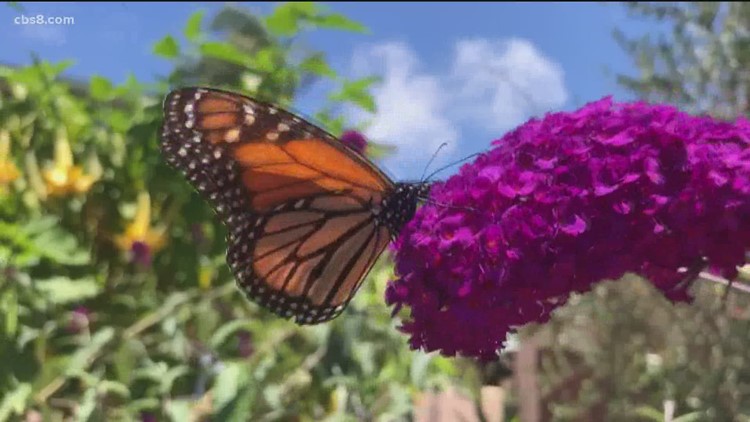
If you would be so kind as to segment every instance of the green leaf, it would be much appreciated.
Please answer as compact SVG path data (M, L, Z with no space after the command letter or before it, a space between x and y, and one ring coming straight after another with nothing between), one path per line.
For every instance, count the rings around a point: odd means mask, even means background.
M43 62L40 64L40 68L45 75L46 75L48 79L52 80L59 76L63 72L72 66L76 61L69 59L53 64L47 62Z
M97 392L95 388L88 388L83 395L83 398L77 409L76 416L76 420L82 422L91 420L92 421L96 420L96 414L98 398Z
M63 304L79 302L97 295L100 291L101 287L93 278L73 279L62 276L57 276L46 280L40 280L35 283L35 287L39 291L51 302L57 304Z
M176 400L169 400L166 404L165 408L165 412L170 420L177 422L179 422L191 420L191 400L181 399Z
M362 24L354 21L341 14L328 14L330 15L320 16L315 19L315 23L320 27L334 29L363 33L368 33L367 28Z
M22 383L9 393L7 393L0 404L0 421L12 420L10 417L16 415L21 416L26 406L26 401L30 398L32 391L32 386L26 383Z
M376 76L371 77L367 77L353 81L346 82L344 85L344 90L360 92L369 90L373 84L380 82L381 78Z
M238 393L247 381L248 375L247 365L233 362L225 365L215 380L213 390L213 409L221 409L237 397Z
M661 411L655 408L648 406L638 406L634 411L635 414L641 418L655 421L656 422L660 422L664 420L664 416Z
M217 414L216 420L235 422L242 422L248 420L248 418L252 413L252 407L257 389L252 384L248 384L241 388L227 405L223 406Z
M15 290L10 288L0 299L0 309L3 309L3 314L5 322L5 333L10 337L14 337L18 326L18 313L19 309L18 298Z
M419 386L423 385L427 372L427 370L432 359L433 358L429 355L420 351L414 353L412 357L410 369L410 377L411 383L415 386Z
M109 123L113 130L120 133L124 133L128 131L132 126L132 113L129 114L126 110L112 110L112 112L108 114L107 119Z
M252 67L258 71L262 72L269 73L273 72L276 67L276 61L275 59L278 53L273 47L268 47L258 50L251 59Z
M687 414L681 415L672 419L672 422L695 422L705 420L707 416L706 412L700 411L696 411Z
M203 18L205 14L205 10L199 10L192 14L188 20L184 29L184 34L187 39L191 41L195 41L199 38L201 25Z
M77 350L70 358L65 371L66 375L83 372L93 360L101 350L114 336L115 330L111 327L106 327L95 333L91 338L88 344Z
M178 378L182 376L190 373L189 368L185 365L180 365L169 369L160 379L160 393L163 395L169 395L173 387L175 382Z
M243 320L235 320L227 323L223 325L214 333L209 342L209 344L212 349L216 349L225 343L227 338L234 333L243 329L250 329L251 325L251 321Z
M58 219L54 217L49 216L45 216L40 218L31 220L25 224L22 231L30 235L41 233L54 228L58 224Z
M300 63L300 69L317 75L332 78L336 78L336 72L330 67L328 63L325 59L322 54L318 54L307 58Z
M312 2L289 2L282 4L275 8L273 12L265 19L268 30L273 34L279 36L293 36L299 31L300 21L306 18L312 18L317 12L317 6Z
M90 89L90 93L94 99L101 100L108 100L112 98L113 92L113 86L111 82L107 79L100 76L96 75L91 77L89 89Z
M224 42L207 42L200 45L200 53L207 56L243 66L247 66L249 59L248 55L240 50L232 44Z
M162 40L158 41L154 46L153 53L159 56L170 59L177 57L179 54L179 46L176 41L172 36L165 36Z
M379 81L379 78L375 77L369 77L358 80L345 82L339 91L329 96L329 99L333 101L348 102L355 104L367 111L373 113L376 111L376 106L373 98L369 91L369 90L373 84Z
M56 228L52 230L41 233L33 239L33 243L39 253L43 256L57 263L65 265L83 265L89 262L90 257L87 251L79 249L75 237L71 234Z
M127 403L127 407L132 414L137 414L146 411L153 411L159 408L160 402L158 398L152 397L148 397L150 398L145 398L133 400Z
M120 398L128 399L130 396L130 391L127 385L116 381L108 380L103 380L98 384L97 389L100 395L104 394L115 395L122 397Z

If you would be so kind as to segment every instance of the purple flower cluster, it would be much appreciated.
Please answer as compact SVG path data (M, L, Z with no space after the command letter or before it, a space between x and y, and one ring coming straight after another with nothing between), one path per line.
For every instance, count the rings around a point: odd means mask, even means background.
M340 141L350 148L356 151L361 154L365 154L365 152L367 145L367 141L363 134L357 131L349 130L344 132L340 137Z
M691 301L687 289L697 272L706 268L728 279L734 278L750 245L750 122L744 119L732 123L688 115L670 106L614 102L608 97L573 112L549 114L542 119L531 120L493 143L492 149L431 190L432 203L422 206L395 243L397 279L389 283L385 300L397 310L406 305L412 313L400 328L410 336L411 347L444 353L493 359L509 333L528 322L546 322L554 309L565 303L571 293L588 291L598 281L618 279L628 272L642 275L674 302Z

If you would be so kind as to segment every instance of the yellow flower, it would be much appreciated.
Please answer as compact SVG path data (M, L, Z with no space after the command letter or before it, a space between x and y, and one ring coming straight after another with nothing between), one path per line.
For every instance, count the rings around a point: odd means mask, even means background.
M10 159L10 137L8 131L0 131L0 189L1 189L8 185L19 177L20 173L17 167Z
M53 164L43 171L43 176L46 183L47 194L60 196L72 193L86 193L96 181L96 177L92 175L84 173L83 169L79 166L75 166L73 162L73 158L69 143L63 128L58 133L57 139L55 145L55 154Z
M135 215L133 220L128 226L123 234L119 235L115 238L115 242L120 249L131 254L131 259L145 265L149 264L152 256L164 246L166 238L164 226L151 227L150 215L151 211L150 197L148 193L143 192L138 195Z
M199 271L198 280L200 288L205 290L210 288L213 280L214 274L213 268L206 263L204 263L200 266Z

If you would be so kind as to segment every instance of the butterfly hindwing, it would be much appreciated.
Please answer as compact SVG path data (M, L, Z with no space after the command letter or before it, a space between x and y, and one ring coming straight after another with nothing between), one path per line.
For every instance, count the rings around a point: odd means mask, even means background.
M372 207L381 204L394 187L390 179L362 156L346 147L325 131L286 111L241 95L201 88L187 88L171 92L164 104L165 120L162 136L162 150L168 162L181 171L217 212L228 229L228 262L236 277L240 288L252 299L282 316L293 316L298 323L316 323L332 319L344 309L393 234L373 214Z

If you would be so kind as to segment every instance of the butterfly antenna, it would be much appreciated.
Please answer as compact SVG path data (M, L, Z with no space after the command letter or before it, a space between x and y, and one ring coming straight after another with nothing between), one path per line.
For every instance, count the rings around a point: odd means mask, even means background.
M424 180L428 180L438 173L450 167L460 163L477 156L481 154L481 152L477 152L465 157L450 163L444 166L439 168L432 173L426 178L428 179L422 179Z
M442 207L450 209L454 209L475 212L479 212L476 209L468 207L455 206L438 202L431 199L427 197L418 197L425 202L433 205Z
M447 146L447 145L446 141L439 146L433 154L431 158L428 162L423 171L423 173L420 179L420 181L425 181L424 177L426 173L427 170L434 160L441 149Z

